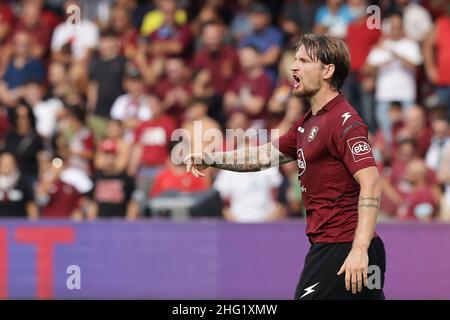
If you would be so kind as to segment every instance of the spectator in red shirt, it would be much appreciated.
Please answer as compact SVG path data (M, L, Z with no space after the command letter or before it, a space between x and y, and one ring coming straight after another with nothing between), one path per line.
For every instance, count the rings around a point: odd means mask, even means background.
M156 197L161 194L165 192L171 191L186 192L194 192L205 191L208 189L207 180L205 179L198 179L189 173L187 173L185 167L183 163L179 164L174 164L170 157L166 162L166 166L156 177L152 188L149 195L151 198Z
M406 139L401 141L398 148L396 148L397 152L393 154L393 158L391 168L391 181L397 186L401 185L401 180L405 172L407 164L417 156L417 150L415 140ZM431 184L436 183L436 178L435 173L432 169L428 168L427 173L427 182Z
M162 110L161 105L155 101L156 102L151 104L152 113L153 115L152 119L142 122L140 126L136 129L135 136L135 143L133 155L136 155L136 150L140 157L133 159L136 163L134 167L135 171L138 165L140 165L152 167L163 166L168 156L168 148L172 132L177 128L173 119L173 118L163 113Z
M43 1L32 1L28 0L23 2L23 5L20 12L19 19L14 27L14 32L24 31L29 33L32 36L33 42L31 49L31 56L39 59L45 57L48 53L50 45L53 28L47 19L43 19Z
M233 78L232 84L229 89L225 94L224 99L224 104L225 112L229 114L235 110L243 110L253 121L252 125L256 127L264 127L265 109L267 103L270 97L272 90L271 80L265 72L263 66L260 61L260 55L255 47L246 46L239 49L239 55L242 73Z
M429 147L431 143L431 139L433 135L432 129L428 126L427 121L427 116L424 109L419 106L414 106L409 109L405 111L404 118L404 123L403 127L399 129L399 132L396 139L402 139L407 138L415 140L416 148L416 152L419 157L424 158ZM395 150L395 142L393 147Z
M364 74L363 66L369 53L372 48L379 40L381 33L379 29L369 29L367 25L367 16L365 11L362 11L348 26L347 36L345 40L352 58L350 72L343 86L343 91L350 103L354 106L365 122L372 133L375 131L376 127L374 112L374 104L373 95L363 84L364 78L368 76Z
M436 21L433 29L426 37L423 45L423 49L425 68L427 76L430 82L437 86L437 93L440 103L446 106L449 119L450 121L450 43L448 40L448 36L450 32L450 6L447 1L447 7L446 14L441 15Z
M122 121L117 119L110 119L107 124L107 135L105 139L100 142L100 146L103 141L107 140L113 142L115 146L115 166L118 171L125 171L127 167L130 157L131 147L131 142L125 139L125 129L124 125ZM96 153L94 160L94 166L97 167L101 164L98 163L101 162L101 153Z
M189 71L180 57L173 57L168 59L167 59L165 67L165 76L158 84L156 88L156 94L161 100L164 111L175 118L179 126L181 124L183 115L188 104L192 97L192 84L189 78Z
M200 39L199 34L201 36L203 25L210 22L216 22L222 23L221 14L219 14L220 8L215 7L214 5L209 3L205 3L202 7L197 9L191 8L194 13L195 18L191 20L190 25L191 34L196 36L193 46L193 50L197 51L201 48L203 44Z
M8 117L8 111L7 107L3 106L0 106L0 149L3 148L4 142L4 140L9 130L10 125Z
M92 190L92 180L80 170L73 168L66 168L63 160L59 158L54 158L47 168L42 174L36 189L36 196L38 204L41 208L40 216L44 218L71 218L78 221L83 220L83 214L82 209L83 205L86 201L85 194Z
M404 178L406 174L408 164L417 157L415 141L411 139L405 139L400 141L395 149L396 151L392 156L392 160L390 165L383 169L382 180L383 186L381 207L381 211L390 215L394 215L398 208L403 202L403 195L409 192L410 185ZM432 169L426 169L426 183L432 185L436 185L436 176Z
M414 159L407 163L404 179L409 184L409 190L402 195L402 203L399 207L396 213L397 217L402 219L427 221L431 220L437 216L439 208L439 200L440 195L437 189L437 185L427 182L427 168L425 162L421 159Z
M194 56L193 61L193 69L203 69L209 71L211 79L212 85L217 93L223 95L230 84L233 76L239 72L239 58L234 48L223 43L224 35L224 27L222 23L218 21L205 22L201 27L201 39L203 46Z
M14 15L11 9L9 4L3 2L1 3L0 4L0 43L3 41L8 34L14 21Z
M398 142L398 146L392 156L391 166L389 166L390 170L390 174L384 175L390 178L390 182L397 188L405 172L406 164L417 156L416 150L415 141L411 139L404 139Z
M139 34L136 28L132 24L131 17L131 13L125 6L115 5L111 11L110 22L109 22L112 29L117 35L119 39L120 47L120 53L128 58L133 58L136 52L138 43L138 38Z
M163 113L163 109L161 103L154 102L150 105L153 117L149 120L142 122L135 132L135 143L131 152L130 162L128 168L128 174L131 176L136 176L137 182L137 187L144 195L148 194L155 177L163 168L169 155L169 147L172 133L177 127L175 120L167 114ZM144 198L141 202L141 211L145 206Z

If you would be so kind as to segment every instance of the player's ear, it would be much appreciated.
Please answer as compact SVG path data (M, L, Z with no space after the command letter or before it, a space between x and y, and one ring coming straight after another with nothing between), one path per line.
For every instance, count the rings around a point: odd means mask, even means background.
M326 80L330 79L333 75L335 70L335 65L333 64L326 64L328 65L323 65L323 78Z

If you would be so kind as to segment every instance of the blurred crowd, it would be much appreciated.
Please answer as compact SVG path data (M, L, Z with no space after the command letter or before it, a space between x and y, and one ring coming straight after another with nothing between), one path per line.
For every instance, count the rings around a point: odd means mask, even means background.
M171 141L171 134L179 127L193 134L185 137L184 142L194 137L194 123L202 123L202 129L278 129L281 135L309 108L307 102L290 95L291 78L289 69L295 53L296 42L303 33L325 33L342 38L348 45L352 57L351 71L342 91L368 124L374 152L383 180L382 216L387 219L429 221L450 219L450 0L397 0L393 1L337 0L202 0L159 0L149 1L127 0L32 0L0 2L0 217L95 219L99 217L123 217L129 220L152 216L148 203L167 194L206 192L213 189L219 193L224 203L223 215L227 220L241 222L261 222L305 216L297 174L297 163L293 162L266 172L245 174L208 169L204 179L197 179L186 173L184 167L171 161L170 154L177 144Z

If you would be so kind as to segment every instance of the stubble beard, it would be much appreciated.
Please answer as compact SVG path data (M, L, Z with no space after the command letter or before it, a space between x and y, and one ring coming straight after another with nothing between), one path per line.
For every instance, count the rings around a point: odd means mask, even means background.
M304 88L299 89L301 88L294 89L292 90L292 94L297 97L302 98L309 98L315 95L320 89L321 88L310 88L302 87Z

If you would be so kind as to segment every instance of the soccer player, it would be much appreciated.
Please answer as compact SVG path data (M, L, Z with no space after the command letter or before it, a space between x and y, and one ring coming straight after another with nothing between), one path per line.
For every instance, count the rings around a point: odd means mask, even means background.
M354 109L339 91L349 71L350 59L347 47L341 40L326 35L306 34L301 37L291 69L294 80L292 94L309 100L312 109L304 115L281 137L264 145L247 149L245 153L236 151L190 154L184 159L188 171L197 176L204 176L200 171L209 166L234 171L258 171L275 165L297 160L299 181L307 214L307 235L311 244L295 294L295 299L384 299L383 287L384 283L385 261L384 245L375 230L380 201L381 188L379 175L368 139L368 129ZM373 266L375 281L368 285L369 266Z

